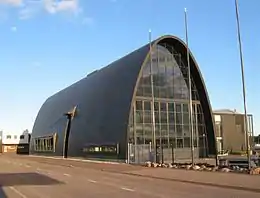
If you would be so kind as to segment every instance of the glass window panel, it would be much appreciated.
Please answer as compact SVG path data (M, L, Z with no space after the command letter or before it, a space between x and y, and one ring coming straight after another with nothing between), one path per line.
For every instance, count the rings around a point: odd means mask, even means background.
M154 102L154 109L155 111L159 111L159 102Z
M183 125L183 135L186 136L190 136L190 129L189 125Z
M150 69L150 60L143 69L142 74L143 78L150 79L150 72L151 74Z
M177 139L177 148L183 148L183 139Z
M159 127L161 126L157 125L156 128L155 133L156 137L160 137L160 128Z
M161 123L167 123L167 112L161 112L161 116L160 114L161 118Z
M167 98L167 88L160 88L160 97L163 98Z
M205 135L205 129L203 125L198 125L198 132L199 136L203 136L204 133Z
M193 109L192 110L193 113L197 113L196 110L196 108L197 104L192 104Z
M191 139L189 137L185 137L184 140L184 147L187 148L191 147L191 145L190 145L191 143Z
M176 139L175 138L171 138L169 139L170 143L170 147L173 148L171 147L176 148Z
M142 110L142 101L136 101L136 110Z
M197 144L197 138L194 138L194 144L193 142L194 146L194 147L198 147Z
M139 137L143 137L143 129L136 129L136 136Z
M161 58L160 61L159 66L158 64L159 73L165 75L166 67L165 69L164 58L160 57Z
M169 50L175 50L169 45L165 46L158 46L159 60L159 66L158 64L157 53L154 53L153 58L154 62L153 67L154 93L154 96L156 99L161 98L188 99L188 89L187 84L184 79L187 78L187 67L182 64L181 69L177 63L178 61L180 65L180 56L174 56L174 57L170 54ZM155 115L155 122L160 124L161 133L163 129L167 128L167 122L169 122L169 133L171 137L177 135L177 131L178 129L178 137L189 137L190 132L188 130L189 119L188 117L189 109L188 103L182 103L180 102L175 106L174 102L169 102L168 103L163 102L161 107L157 100L154 105ZM148 63L143 70L142 77L139 82L139 85L137 91L137 95L147 97L151 97L150 74L150 63ZM151 100L146 98L146 103L140 101L136 103L136 108L137 112L133 112L136 114L135 121L136 119L136 125L149 122L150 124L152 121L152 115L145 112L142 115L142 110L151 111L152 107L147 100ZM194 110L194 117L193 115L194 127L197 130L196 124L199 123L201 125L200 130L205 130L203 116L200 105L198 105L199 110L200 114L197 120L196 115ZM192 93L194 98L198 97L198 93L193 79L192 80ZM175 116L173 112L179 112ZM130 121L129 127L132 126ZM146 143L146 136L144 140ZM177 126L173 125L177 123ZM176 132L175 130L176 126L177 128Z
M193 119L192 117L193 123L194 124L196 125L197 123L197 114L194 114L193 112Z
M144 123L152 123L151 116L151 111L144 111Z
M145 86L149 86L150 88L151 80L150 76L145 76L141 79L143 79L142 82L143 85Z
M182 131L182 125L176 125L177 135L178 137L182 137L183 136Z
M143 130L144 128L144 137L147 138L151 138L152 136L152 128L151 124L145 124Z
M161 130L167 130L167 124L161 124ZM167 134L167 131L166 132Z
M142 111L136 111L136 116L135 117L136 123L143 123L143 115Z
M183 124L189 124L189 113L183 113Z
M169 114L168 120L169 118L168 122L171 123L175 123L175 121L174 117L175 119L174 114L173 112L169 112L168 116Z
M174 109L174 103L168 103L168 111L174 112L175 107Z
M194 100L198 100L198 96L197 91L192 91L192 99Z
M141 123L137 123L135 127L135 128L139 130L143 130L143 123L139 124Z
M200 106L198 103L197 108L197 112L198 114L202 114L201 104Z
M176 112L182 112L181 106L182 105L177 103L175 104Z
M144 110L151 110L151 102L149 101L144 101Z
M44 152L51 152L55 151L52 149L54 148L53 141L53 136L45 136L47 137L42 137L34 139L34 149L35 151Z
M154 86L154 97L159 98L160 97L159 94L159 89L160 89L158 86Z
M144 84L144 78L142 76L139 81L139 86L143 86Z
M197 120L198 124L204 124L203 115L204 114L197 114Z
M167 90L167 98L173 99L174 97L174 91L173 87L168 87Z
M166 74L167 86L169 87L173 86L173 73L174 71L172 66L170 65L166 67Z
M132 107L130 116L129 125L132 126L133 124L133 117L134 113L132 112L134 112Z
M137 92L136 95L139 96L143 96L143 90L141 86L138 86Z
M159 123L159 112L154 112L155 116L155 123Z
M160 86L160 78L158 73L157 73L153 75L153 80L154 88L156 85L156 87Z
M166 148L167 148L168 144L168 139L166 138L162 138L162 141L161 139L163 147Z
M175 133L174 130L169 130L169 137L175 137Z
M182 124L182 113L176 113L176 124Z
M166 111L167 110L166 107L166 103L162 102L160 104L160 110L162 111Z
M149 97L151 96L151 87L147 86L149 87L146 86L144 87L143 88L143 92L144 90L143 95Z
M221 124L220 123L217 123L215 124L216 134L217 137L222 137L221 126Z
M189 112L189 108L188 104L183 104L183 112Z
M175 130L175 125L171 124L169 126L169 130L174 132Z
M144 126L143 127L145 131L151 133L152 131L152 124L146 124L148 123L144 124Z

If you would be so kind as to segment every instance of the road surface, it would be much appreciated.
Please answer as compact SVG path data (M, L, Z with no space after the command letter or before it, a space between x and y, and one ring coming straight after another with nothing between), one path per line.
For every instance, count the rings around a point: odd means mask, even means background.
M141 198L201 198L206 197L215 198L238 198L243 197L247 198L260 197L260 193L243 190L229 189L204 185L199 185L188 183L158 179L146 177L142 177L133 175L121 174L120 168L138 169L139 167L135 166L119 165L108 165L82 162L74 163L74 165L66 161L54 160L50 163L42 161L41 158L36 159L32 157L24 157L6 156L2 155L0 158L0 197L3 198L7 197L14 198L69 198L73 197L82 198L97 198L101 197L126 198L130 197ZM114 171L118 169L118 172Z

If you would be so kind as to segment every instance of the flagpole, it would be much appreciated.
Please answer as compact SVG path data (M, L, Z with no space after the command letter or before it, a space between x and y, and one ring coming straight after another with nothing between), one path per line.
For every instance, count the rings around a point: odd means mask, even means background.
M235 0L236 15L237 29L238 38L239 48L240 58L241 74L242 82L243 96L244 114L244 129L246 146L247 152L248 167L249 171L251 167L250 150L250 147L248 131L248 125L247 114L246 97L245 79L244 74L244 67L243 56L241 39L240 28L239 12L238 8L238 4L237 0Z
M152 56L152 33L150 29L149 32L149 39L150 55L150 75L151 91L152 103L151 107L152 113L152 128L153 142L154 158L154 162L156 162L156 142L155 125L155 119L154 102L154 88L153 77L153 73Z
M190 56L188 40L188 33L187 16L187 10L185 7L184 11L185 19L185 29L187 52L187 62L188 74L189 92L189 126L191 134L191 154L192 166L194 166L194 139L193 122L193 116L192 109L193 111L192 104L192 92L191 79L190 62Z

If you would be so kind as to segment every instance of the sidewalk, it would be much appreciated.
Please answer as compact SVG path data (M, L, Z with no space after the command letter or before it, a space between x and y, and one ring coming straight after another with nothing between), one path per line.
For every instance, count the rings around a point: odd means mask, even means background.
M108 161L102 160L92 159L94 160L90 159L75 158L67 157L69 158L64 158L60 156L54 156L56 157L49 156L33 155L28 155L29 157L42 158L50 159L59 160L66 160L71 161L86 162L96 163L107 164L121 164L124 162Z
M256 175L237 174L233 173L208 172L202 172L189 170L158 168L148 168L132 171L127 171L127 174L135 175L138 176L147 177L172 181L176 181L180 182L212 186L224 188L236 189L249 191L260 192L260 176Z

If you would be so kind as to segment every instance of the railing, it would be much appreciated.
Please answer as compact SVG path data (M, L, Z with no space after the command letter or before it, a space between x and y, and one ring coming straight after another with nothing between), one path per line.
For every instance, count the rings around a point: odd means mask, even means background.
M225 150L222 150L218 152L218 156L228 156L229 155L229 151Z

